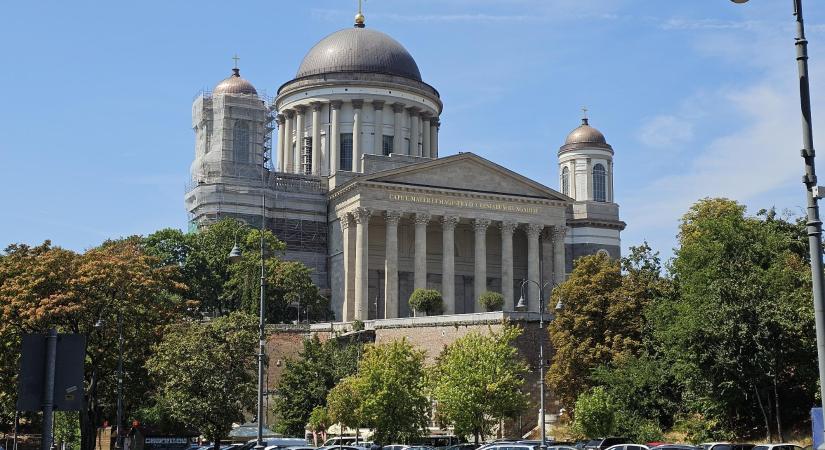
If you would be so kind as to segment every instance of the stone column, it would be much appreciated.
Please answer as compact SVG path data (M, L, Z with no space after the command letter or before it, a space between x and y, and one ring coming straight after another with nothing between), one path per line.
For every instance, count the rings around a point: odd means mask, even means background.
M594 190L592 172L592 162L591 158L586 158L586 191L587 195L586 196L586 200L590 200L590 201L594 200Z
M305 118L306 106L296 106L296 128L295 133L296 137L295 142L296 140L296 161L294 173L305 174L304 161L304 144L305 122Z
M320 102L311 102L312 110L312 175L318 176L322 175L321 140L320 118L323 104Z
M368 293L368 258L369 260L368 245L369 241L368 230L369 221L371 210L361 207L357 207L353 213L354 219L356 223L355 267L355 319L362 320L367 320L369 308Z
M354 316L354 256L355 242L353 234L355 230L354 224L349 214L345 213L339 217L340 224L342 232L343 278L344 283L341 320L345 322L353 321Z
M398 225L401 215L400 211L387 211L384 213L386 226L385 253L385 286L384 290L385 296L384 318L399 318L398 280Z
M410 123L410 156L421 156L421 152L419 146L419 108L415 107L408 108Z
M276 170L283 173L285 164L284 157L284 146L285 132L284 128L285 122L285 118L283 114L278 114L276 118L278 129L277 157L277 161Z
M331 127L330 136L328 140L330 147L329 153L330 157L330 175L333 175L338 172L340 165L339 149L340 129L340 110L342 105L342 101L336 100L330 101L331 113Z
M285 161L284 172L292 173L294 165L293 138L293 131L294 111L288 109L286 112L285 136L284 147Z
M541 283L539 256L539 238L544 226L539 224L528 224L526 230L528 245L528 279L532 281L528 283L528 309L535 312L539 312L539 298L540 292L538 283Z
M554 262L553 264L554 282L559 284L565 281L566 277L566 267L565 244L565 236L568 228L564 226L553 226L553 246Z
M440 121L438 117L434 117L431 121L432 126L431 127L431 158L438 158L438 136L440 124Z
M502 250L501 270L502 280L502 294L504 297L504 311L514 311L515 307L513 292L514 285L513 274L513 234L516 227L516 223L507 221L503 221L500 226L501 228Z
M487 219L475 219L473 224L475 232L474 270L474 296L477 302L482 294L487 290L487 262L486 239L486 232L491 220Z
M431 217L428 213L416 213L414 218L415 226L414 272L414 289L420 288L427 289L427 226Z
M373 154L378 155L383 155L383 113L384 101L376 100L373 101L374 115L374 132L375 136L373 148Z
M455 285L454 245L454 234L455 228L460 218L453 216L443 216L442 221L443 240L442 244L443 248L442 273L442 296L444 304L444 314L456 314Z
M574 159L570 161L570 197L577 200L576 171L576 165L577 161Z
M363 172L361 163L362 155L361 122L362 109L363 105L363 100L352 100L353 112L353 136L352 167L352 171L358 173Z
M393 149L393 153L401 154L405 154L405 150L403 147L403 119L404 105L400 103L393 103L394 119L394 130Z
M422 116L422 137L423 141L422 150L422 156L428 158L432 156L430 154L431 150L431 128L430 117L428 114Z

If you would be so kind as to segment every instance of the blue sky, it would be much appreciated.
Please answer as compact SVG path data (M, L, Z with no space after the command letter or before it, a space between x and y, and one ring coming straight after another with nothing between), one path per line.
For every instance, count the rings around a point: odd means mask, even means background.
M615 150L616 198L628 227L623 234L624 247L647 240L667 257L674 246L678 220L690 204L703 196L726 196L748 204L750 212L775 205L801 214L805 199L801 184L800 135L790 0L754 0L743 6L724 0L370 0L365 3L366 24L398 39L415 57L425 80L439 90L444 102L440 150L443 155L469 150L557 189L556 152L568 132L578 125L583 104ZM351 25L356 0L247 1L13 2L5 5L0 41L4 61L0 84L6 87L0 106L0 187L5 194L0 225L0 244L52 242L81 251L111 237L148 233L164 227L186 228L183 194L194 150L190 105L198 90L210 87L230 73L233 53L239 54L242 74L269 95L293 76L306 50L327 34ZM811 51L815 128L822 131L825 119L825 4L808 0L806 14Z

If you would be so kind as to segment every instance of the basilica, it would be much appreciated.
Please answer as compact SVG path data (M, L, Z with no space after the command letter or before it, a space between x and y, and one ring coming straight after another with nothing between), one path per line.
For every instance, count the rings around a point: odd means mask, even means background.
M413 56L388 34L366 27L363 14L357 14L354 26L330 34L311 47L297 67L295 77L279 86L276 98L266 98L234 68L230 76L196 98L191 111L196 150L184 203L195 228L231 216L255 226L265 226L287 245L284 258L303 262L313 269L314 281L329 298L338 322L396 319L413 316L407 301L414 288L432 288L442 293L445 316L484 312L477 298L488 290L504 295L504 311L514 311L523 288L527 311L539 311L539 285L564 281L577 257L602 251L619 258L622 223L613 190L613 148L586 117L565 139L558 139L558 188L548 187L471 152L457 153L438 145L443 105L438 89L425 82ZM496 159L506 165L505 154Z

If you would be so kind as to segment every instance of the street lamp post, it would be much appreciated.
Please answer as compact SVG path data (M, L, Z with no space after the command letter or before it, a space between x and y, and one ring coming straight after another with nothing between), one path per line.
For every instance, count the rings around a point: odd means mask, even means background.
M805 35L802 0L793 0L794 12L796 23L796 32L795 43L800 95L803 141L803 146L801 153L805 167L803 182L806 186L807 208L807 232L809 240L810 263L812 274L812 293L815 315L819 375L821 399L825 403L825 296L823 296L823 266L821 245L822 223L819 217L818 200L825 195L825 189L817 185L814 160L815 156L813 140L810 97L810 85L809 81L807 41ZM736 3L745 3L749 0L731 0Z
M540 380L540 403L539 418L541 422L540 428L541 434L541 441L540 448L543 450L547 449L546 438L545 409L545 382L544 369L545 365L544 354L544 336L540 336L539 341L539 358ZM542 285L535 281L528 279L523 279L521 286L521 294L515 309L523 309L527 306L524 297L524 292L525 286L529 283L534 283L539 289L539 293L540 309L539 313L540 321L540 330L544 333L544 318L545 302L544 289L552 283L554 288L559 285L549 281Z
M122 308L118 308L117 324L118 328L118 358L117 381L117 403L116 422L117 422L116 449L123 449L122 423L123 419L123 399L122 394L123 372L123 329Z
M260 290L259 313L259 341L258 362L257 421L256 450L261 450L265 447L263 443L264 383L265 330L265 290L266 286L265 255L265 242L264 237L266 214L265 216L266 200L266 191L262 173L261 202L260 254ZM229 255L230 262L238 262L242 257L242 253L236 241Z

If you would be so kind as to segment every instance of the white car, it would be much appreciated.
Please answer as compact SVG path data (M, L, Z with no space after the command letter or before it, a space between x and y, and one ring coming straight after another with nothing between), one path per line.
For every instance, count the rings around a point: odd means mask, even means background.
M784 443L778 443L774 444L760 444L755 446L752 450L802 450L802 447L794 444Z
M640 444L617 444L619 445L613 445L606 450L651 450L648 446Z

